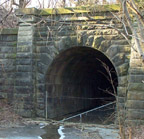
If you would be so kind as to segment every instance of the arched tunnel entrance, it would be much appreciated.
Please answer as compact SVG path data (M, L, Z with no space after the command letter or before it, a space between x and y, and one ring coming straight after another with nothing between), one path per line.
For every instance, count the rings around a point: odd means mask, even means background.
M47 100L48 104L47 106L48 116L49 118L53 118L80 111L85 111L89 109L97 107L113 101L115 101L115 96L116 90L118 83L117 75L115 69L113 65L110 61L104 54L99 51L89 47L74 47L60 53L53 61L48 70L46 77ZM110 79L114 82L112 86ZM111 78L108 78L110 74ZM106 70L109 69L108 71Z

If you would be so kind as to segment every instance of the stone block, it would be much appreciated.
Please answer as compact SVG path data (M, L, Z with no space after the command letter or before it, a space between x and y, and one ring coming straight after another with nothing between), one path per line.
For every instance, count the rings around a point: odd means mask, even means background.
M115 56L118 52L118 47L116 45L112 45L107 49L106 54L107 56L111 58Z
M35 52L38 53L45 53L50 54L51 52L49 48L50 47L52 46L37 46Z
M128 45L128 43L125 39L123 40L111 40L111 44L118 45Z
M144 100L144 92L143 91L139 91L135 90L136 91L128 91L127 95L127 99L130 100Z
M38 23L40 21L40 18L35 16L34 15L32 16L32 15L25 15L25 16L23 16L22 20L20 18L18 18L18 21L20 23L19 26L31 26L34 27L34 26L32 26L32 24L29 24L29 23ZM23 21L22 21L23 20Z
M32 85L32 80L26 79L17 78L16 80L15 78L15 85L18 86L30 86L30 88L33 84Z
M37 82L40 83L45 83L45 75L40 73L37 73L36 76Z
M97 49L99 49L101 45L102 41L106 40L101 36L100 37L94 36L94 38L92 46Z
M17 35L0 35L0 41L4 41L3 42L5 41L8 42L17 41Z
M31 42L29 42L25 41L27 42L22 41L18 41L17 44L18 48L19 46L22 47L31 47L33 44L32 40Z
M123 39L125 38L121 35L115 35L111 34L113 35L103 35L103 38L106 40L118 40Z
M36 15L40 14L40 10L39 10L35 8L24 8L20 9L16 9L15 14L18 15L24 15L22 14L26 15L24 14L29 15Z
M18 31L18 28L4 28L0 30L0 34L5 35L17 35Z
M7 75L7 73L11 72L11 73L16 71L16 69L15 65L11 64L13 65L10 65L0 66L0 72L3 72L3 74Z
M31 36L34 34L33 29L33 27L30 28L32 29L27 30L27 27L23 28L25 27L21 28L23 27L20 27L18 35L18 37L22 37ZM29 28L29 27L28 26L28 28ZM23 31L23 29L24 29L24 30Z
M1 60L0 61L0 66L7 67L13 66L15 63L15 59L3 59Z
M81 45L82 47L83 43L83 31L79 31L78 33L77 31L77 41L78 45Z
M38 90L39 91L45 93L45 84L37 84L36 86Z
M86 44L86 46L92 46L94 37L92 35L88 37Z
M61 30L63 31L54 32L54 35L57 36L71 36L76 35L76 31L70 30L64 30L66 31Z
M128 86L128 90L131 91L144 91L144 83L129 83Z
M124 105L126 98L124 97L118 97L118 103L123 103Z
M125 54L123 53L117 53L112 59L112 60L116 67L117 66L118 66L124 63L125 61Z
M18 46L17 48L17 52L31 52L32 48L33 47L27 46Z
M128 81L127 76L120 76L122 77L118 77L118 82L120 87L121 85L121 87L124 86L122 87L127 87L127 85Z
M17 109L15 110L17 114L26 118L31 117L32 117L32 110L26 109Z
M101 30L97 30L95 31L95 35L115 35L119 34L119 32L113 29L105 29Z
M117 87L118 96L122 97L126 97L127 87Z
M102 41L100 46L98 50L103 51L101 52L106 52L108 48L109 48L111 44L111 40L105 40L103 41Z
M16 51L16 47L0 47L0 51L3 53L15 53Z
M39 102L37 105L37 109L42 110L46 109L45 108L45 105L43 104L39 104Z
M32 42L33 40L33 36L18 36L18 42Z
M55 37L51 35L49 36L38 37L34 36L33 39L35 41L53 41L57 38L53 38Z
M8 59L15 59L16 57L16 53L7 53L6 55L5 53L5 58Z
M143 80L144 82L144 75L129 75L129 83L142 83Z
M16 78L20 78L24 79L25 78L29 80L31 80L32 76L31 78L32 74L31 72L16 72L16 74L15 72Z
M119 102L118 101L117 106L118 111L126 110L125 109L125 103L121 103Z
M34 29L33 26L29 25L25 26L19 26L19 32L17 33L22 32L26 32L24 31L28 32L26 31L32 31Z
M17 45L17 41L7 42L3 42L1 40L0 44L0 47L3 47L1 46L6 47L4 46L11 47L16 47Z
M126 113L126 115L127 119L132 120L137 120L135 119L140 120L144 120L144 110L128 109Z
M117 48L118 46L118 51L121 52L125 53L126 54L130 54L131 48L129 45L118 45Z
M32 66L30 65L17 65L16 67L16 71L19 72L32 72Z
M133 67L135 68L131 67L129 70L129 74L136 75L143 75L144 73L144 67Z
M38 72L45 74L47 72L48 66L40 62L37 62L37 68Z
M34 45L39 46L46 46L53 45L55 43L52 41L36 41L35 40Z
M46 30L42 30L36 29L33 35L36 37L49 37L50 33L50 32L47 28L43 28Z
M5 72L1 71L0 74L0 78L9 78L7 77L11 78L15 78L15 72L14 71L12 72Z
M116 68L118 75L121 76L127 75L129 66L129 63L125 63L117 67Z
M2 62L2 59L5 59L5 54L0 54L0 58Z
M26 58L27 59L32 57L32 53L30 52L24 52L26 53L21 52L17 52L16 56L18 60L20 58L21 59L22 58Z
M22 86L24 85L20 86L15 85L15 93L16 97L20 94L21 94L20 97L20 99L23 95L24 97L28 95L30 96L30 94L34 93L33 92L33 90L32 86ZM25 95L24 96L24 94L25 94Z
M37 54L37 56L38 56L40 60L38 61L46 65L48 65L52 62L52 58L49 54L45 53L40 53L42 54Z
M143 109L144 107L144 101L142 100L143 101L137 100L127 100L126 105L127 108L130 109L128 108L133 109Z
M38 112L36 113L38 117L43 117L44 119L45 115L45 111L44 110L40 110L39 109L35 110Z
M17 59L16 60L16 64L19 65L31 65L32 64L32 60L27 58L20 58L22 59L19 58Z
M144 67L144 64L142 63L142 59L132 59L130 62L130 67L133 67L131 68L136 67L136 68L139 67Z

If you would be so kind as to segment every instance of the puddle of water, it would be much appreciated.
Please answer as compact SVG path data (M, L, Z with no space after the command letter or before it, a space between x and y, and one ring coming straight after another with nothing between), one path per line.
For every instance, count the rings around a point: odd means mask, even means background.
M89 128L83 131L79 130L81 129L76 129L73 127L66 127L53 125L49 125L45 126L45 124L41 123L40 125L28 126L16 128L2 129L0 129L0 139L89 139L88 137L84 136L85 132L90 131L94 131L95 133L96 129L98 131L100 136L102 136L103 139L117 139L118 135L119 134L114 132L116 131L113 129L104 128L94 127ZM105 122L110 116L111 114L115 112L115 110L110 108L112 108L112 106L103 109L88 113L87 115L83 115L81 118L81 121L80 121L80 117L77 117L67 121L70 122L74 122L78 123L80 122L85 123L100 124L110 124L114 122L113 118L108 120L109 121ZM94 138L89 138L92 139Z
M85 127L83 131L81 131L81 128L75 128L74 126L70 126L66 127L62 126L49 125L42 128L41 127L43 126L28 126L16 128L2 129L0 131L0 139L95 139L95 135L94 137L91 137L85 136L89 133L99 134L103 139L118 139L118 130L114 129L112 129L101 127Z
M59 136L58 131L59 127L54 125L49 125L45 127L42 129L46 132L42 135L41 134L41 138L44 139L59 139L60 138L60 134Z
M60 126L58 130L58 132L61 137L58 139L64 139L65 137L63 130L65 128L62 126Z

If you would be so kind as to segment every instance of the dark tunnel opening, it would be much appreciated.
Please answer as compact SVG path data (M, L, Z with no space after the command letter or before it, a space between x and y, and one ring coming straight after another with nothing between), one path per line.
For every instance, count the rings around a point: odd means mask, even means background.
M46 86L48 94L47 103L48 101L47 109L49 118L53 118L63 116L67 114L74 113L80 111L85 111L105 104L116 100L115 99L114 93L115 94L117 90L118 81L116 71L113 65L109 59L102 53L99 51L92 48L86 47L74 47L60 53L53 61L48 70L46 77ZM112 85L109 79L114 82L113 83Z

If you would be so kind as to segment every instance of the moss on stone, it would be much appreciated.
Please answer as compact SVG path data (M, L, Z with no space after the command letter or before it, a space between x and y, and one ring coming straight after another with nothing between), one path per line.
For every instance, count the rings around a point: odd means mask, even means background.
M118 4L114 4L110 5L102 5L90 6L88 5L84 6L80 6L72 8L64 8L50 9L51 8L47 9L42 9L40 13L40 15L44 15L59 14L67 14L82 13L86 13L95 12L99 12L114 11L119 11L120 9L120 5Z
M88 10L82 10L78 9L66 8L59 8L57 9L42 9L40 15L45 15L58 14L68 14L81 13L87 13L90 11Z
M40 10L39 10L35 8L22 8L20 9L16 9L15 12L16 15L39 15L40 14Z
M6 29L5 27L4 29L0 29L0 34L6 34L17 35L18 32L18 28L8 28Z
M75 12L73 13L86 13L91 12L89 10L77 9L72 10Z
M80 6L72 8L55 8L51 9L53 8L43 9L39 10L35 8L28 8L16 9L15 11L16 15L24 15L22 14L31 15L45 15L60 14L67 14L82 13L98 12L114 11L119 11L120 9L120 5L118 4L112 4L110 5L99 5L91 6L93 5Z
M94 16L91 18L96 19L106 19L106 17L102 16Z

